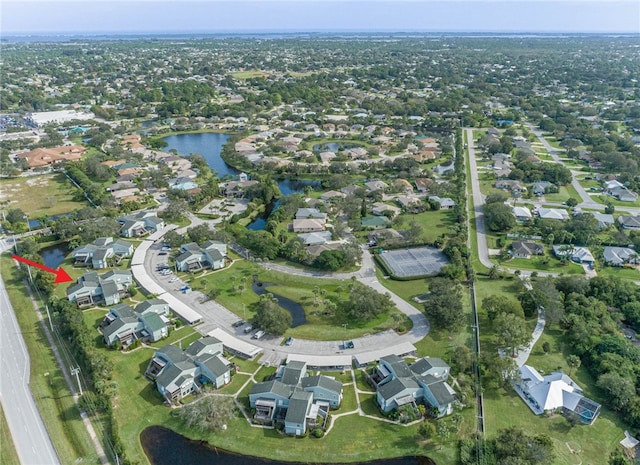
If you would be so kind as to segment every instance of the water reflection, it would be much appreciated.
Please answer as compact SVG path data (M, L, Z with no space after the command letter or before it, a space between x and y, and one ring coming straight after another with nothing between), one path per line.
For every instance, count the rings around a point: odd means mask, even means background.
M278 464L302 465L302 462L286 462L242 455L230 452L211 446L207 442L191 440L166 428L158 426L151 426L142 431L140 439L144 451L152 465L175 465L179 464L194 465L270 465ZM433 461L427 457L410 456L390 459L384 459L358 463L365 463L373 465L436 465ZM311 465L316 462L304 462L304 464ZM291 439L291 441L299 441L299 439Z

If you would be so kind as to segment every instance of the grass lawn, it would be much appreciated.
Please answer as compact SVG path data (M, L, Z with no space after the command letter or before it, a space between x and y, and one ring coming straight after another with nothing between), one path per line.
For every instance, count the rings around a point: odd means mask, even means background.
M270 75L268 72L259 70L248 70L244 71L231 72L231 75L233 78L243 80L259 77L267 77Z
M226 385L214 392L220 393L229 394L236 394L244 384L250 377L249 375L241 374L234 374L231 381L228 385Z
M581 265L572 262L565 265L562 265L558 259L547 256L535 256L529 259L517 258L502 261L498 260L499 264L509 268L524 270L542 271L570 275L584 275L585 273Z
M601 276L606 276L617 277L623 279L635 281L640 281L640 273L637 268L623 267L616 267L604 266L597 270L597 274Z
M5 285L17 317L30 357L30 387L35 401L57 453L63 463L73 463L80 457L87 463L96 463L97 456L72 397L39 322L31 302L26 293L21 279L17 277L13 263L9 256L5 254L0 258L0 268Z
M0 406L0 445L3 445L0 449L0 463L7 465L21 465L16 451L14 445L11 433L8 428L8 425L1 404Z
M358 389L362 391L374 392L374 388L368 384L367 378L363 370L357 370L355 374L356 374L356 381Z
M44 216L49 216L71 212L88 205L86 201L80 202L73 200L74 196L79 190L61 173L55 173L38 176L7 179L0 180L0 200L9 200L6 210L17 208L22 210L32 219Z
M259 300L259 296L250 289L254 275L260 282L274 284L267 289L275 294L297 301L303 306L308 323L288 330L286 336L297 338L320 340L339 340L345 337L343 322L348 322L346 338L360 337L367 333L383 331L393 326L394 322L390 315L382 315L378 318L366 323L359 323L349 319L338 309L332 317L323 315L324 306L320 303L315 307L313 290L316 285L321 291L326 291L326 297L332 300L342 300L346 298L347 287L348 283L339 280L303 277L290 275L267 269L243 260L236 260L232 266L226 269L203 276L195 276L190 278L197 289L202 289L201 281L205 280L207 289L215 288L220 291L217 301L243 319L250 320L255 314L255 305ZM324 299L319 293L319 302ZM240 285L244 286L244 290L240 290Z
M385 278L384 274L379 267L376 267L376 273L378 281L389 290L411 304L415 307L421 309L424 307L422 305L415 301L411 298L429 291L425 280L421 279L406 281L401 281L388 278Z
M545 200L551 202L565 202L568 198L573 198L581 202L581 198L580 196L572 185L570 184L564 186L560 186L558 193L549 193L544 195Z
M343 398L340 407L335 413L340 413L352 411L357 408L357 404L355 394L355 389L353 385L343 386Z
M450 235L453 231L452 229L455 224L452 211L447 210L440 210L436 211L429 211L418 214L401 214L402 224L398 228L408 227L411 222L415 221L422 227L423 231L421 238L426 241L432 242L443 235Z

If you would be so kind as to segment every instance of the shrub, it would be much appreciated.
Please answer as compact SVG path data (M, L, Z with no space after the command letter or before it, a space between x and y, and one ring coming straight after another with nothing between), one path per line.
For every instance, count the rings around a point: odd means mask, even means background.
M324 431L320 428L314 428L311 433L313 437L318 438L319 438L323 437L324 433Z

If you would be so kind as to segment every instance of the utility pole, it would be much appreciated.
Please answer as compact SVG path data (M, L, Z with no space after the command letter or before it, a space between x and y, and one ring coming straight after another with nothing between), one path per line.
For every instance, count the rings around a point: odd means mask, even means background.
M80 396L84 395L83 394L83 393L79 377L80 368L78 366L77 368L71 367L70 370L71 370L71 374L76 376Z
M51 316L48 307L49 306L45 304L45 308L48 316L51 332L53 333L53 326Z

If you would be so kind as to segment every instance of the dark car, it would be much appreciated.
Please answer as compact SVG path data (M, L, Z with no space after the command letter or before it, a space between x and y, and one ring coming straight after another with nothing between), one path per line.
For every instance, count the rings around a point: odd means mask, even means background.
M238 320L232 324L232 327L237 328L235 327L239 327L245 324L247 322L243 320Z

